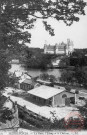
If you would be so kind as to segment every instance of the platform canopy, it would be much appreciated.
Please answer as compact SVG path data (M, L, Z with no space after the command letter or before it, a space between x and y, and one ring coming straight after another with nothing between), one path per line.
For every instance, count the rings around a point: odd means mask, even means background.
M65 87L64 89L51 87L43 85L41 85L41 86L33 89L27 92L30 94L44 99L48 99L64 91L65 91Z

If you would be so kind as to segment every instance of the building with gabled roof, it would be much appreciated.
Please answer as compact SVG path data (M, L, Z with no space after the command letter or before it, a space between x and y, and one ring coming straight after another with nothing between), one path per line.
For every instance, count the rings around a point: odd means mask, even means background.
M15 76L19 78L19 80L26 79L31 79L32 77L26 72L22 72L18 70L17 69L14 73L14 77Z
M33 98L31 99L34 100L34 101L43 105L54 106L52 107L60 106L64 106L70 104L70 98L74 97L72 98L74 98L75 94L71 92L66 91L65 88L60 89L62 88L61 87L59 88L60 87L56 88L43 85L40 85L42 86L33 89L29 91L28 90L29 98Z
M66 90L64 89L58 89L53 87L49 87L47 86L43 85L30 91L27 93L34 95L38 97L40 97L44 99L48 99Z
M20 82L19 88L23 90L27 90L26 91L30 90L34 88L34 81L31 79L24 79L24 80Z
M48 80L43 80L39 78L35 81L42 85L52 86L52 82L48 81L50 80L46 81Z

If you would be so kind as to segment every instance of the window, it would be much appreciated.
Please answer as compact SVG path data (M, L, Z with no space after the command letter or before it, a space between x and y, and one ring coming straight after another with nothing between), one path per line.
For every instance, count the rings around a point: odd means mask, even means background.
M68 95L64 94L63 93L62 98L67 98L67 96Z

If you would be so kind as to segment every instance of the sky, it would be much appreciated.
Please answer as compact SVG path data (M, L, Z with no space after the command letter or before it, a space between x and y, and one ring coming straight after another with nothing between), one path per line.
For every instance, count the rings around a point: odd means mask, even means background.
M79 22L75 22L70 26L66 26L66 24L62 21L58 21L50 19L48 21L49 25L50 23L53 29L54 27L55 36L51 36L50 37L49 32L46 31L41 20L38 20L35 24L34 28L31 31L32 36L31 41L31 43L30 44L26 44L30 47L36 47L43 48L45 43L47 44L54 45L57 43L61 43L62 41L66 43L68 38L73 41L74 47L75 48L87 48L87 7L85 7L86 14L85 16L81 15L80 17L80 21Z

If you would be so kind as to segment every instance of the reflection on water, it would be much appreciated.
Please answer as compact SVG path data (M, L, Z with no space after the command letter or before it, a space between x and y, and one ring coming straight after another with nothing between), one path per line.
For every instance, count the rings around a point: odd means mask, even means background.
M21 64L11 64L11 69L8 71L13 72L14 72L18 70L19 71L24 72L22 71L26 71L33 77L34 77L38 76L43 73L48 73L49 75L53 75L58 78L59 76L60 78L60 70L58 69L49 69L45 71L43 71L39 69L31 69L25 70L24 67L21 66Z

